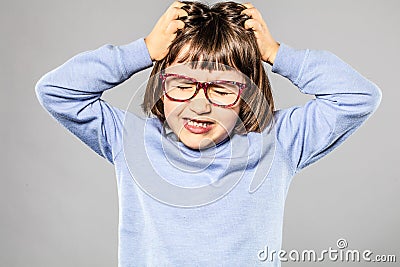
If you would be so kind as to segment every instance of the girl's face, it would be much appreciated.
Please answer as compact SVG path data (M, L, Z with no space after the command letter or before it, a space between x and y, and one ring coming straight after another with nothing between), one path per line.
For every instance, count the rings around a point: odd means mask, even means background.
M171 100L168 96L173 96L177 97L173 91L167 96L163 96L164 112L168 125L178 137L180 141L190 148L195 149L202 149L210 147L219 143L227 138L232 132L236 124L239 117L240 105L240 98L234 105L227 108L213 105L206 97L203 89L200 89L195 97L188 101L182 102ZM188 77L200 82L219 81L234 81L244 83L245 79L240 72L232 70L226 71L215 70L211 71L204 69L192 69L186 64L171 64L165 71L166 74L177 74ZM177 93L179 97L183 90L187 90L194 85L186 84L175 85L173 81L166 80L165 85L167 89L177 87L178 91ZM223 86L219 87L214 91L216 99L220 97L229 97ZM211 98L211 90L209 95Z

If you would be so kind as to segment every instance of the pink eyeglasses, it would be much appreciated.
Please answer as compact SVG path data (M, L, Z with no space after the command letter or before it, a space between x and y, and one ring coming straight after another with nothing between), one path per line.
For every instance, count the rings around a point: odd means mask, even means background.
M163 73L159 75L162 80L162 88L165 95L170 101L185 102L189 101L197 95L200 89L204 89L204 93L208 101L215 106L227 108L234 106L237 103L244 88L246 88L246 84L234 81L219 80L206 82L200 82L193 78L182 75L170 73Z

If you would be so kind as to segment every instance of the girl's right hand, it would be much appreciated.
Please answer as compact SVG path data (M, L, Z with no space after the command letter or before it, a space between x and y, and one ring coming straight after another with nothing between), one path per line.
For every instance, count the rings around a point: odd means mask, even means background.
M160 18L157 22L150 34L144 39L152 60L161 60L167 55L170 45L176 36L176 32L180 29L184 28L185 24L183 21L179 20L180 17L188 16L187 12L180 8L186 4L176 1L166 10L166 11Z

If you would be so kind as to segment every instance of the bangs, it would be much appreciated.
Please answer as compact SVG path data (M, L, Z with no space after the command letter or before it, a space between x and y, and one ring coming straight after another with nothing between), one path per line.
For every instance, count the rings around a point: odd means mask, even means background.
M200 27L196 27L188 30L182 35L179 34L170 47L171 49L166 60L167 65L174 63L187 63L191 68L195 68L211 70L229 70L233 68L240 71L248 76L256 63L254 56L249 52L254 52L253 47L252 38L247 35L243 35L232 27L228 27L227 23L217 16L213 20L209 21Z

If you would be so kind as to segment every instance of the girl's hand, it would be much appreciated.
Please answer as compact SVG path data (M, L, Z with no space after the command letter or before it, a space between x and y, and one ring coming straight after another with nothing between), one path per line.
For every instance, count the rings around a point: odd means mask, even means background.
M169 50L169 46L176 37L176 32L180 29L184 28L185 25L183 21L179 20L180 17L183 17L188 15L186 11L180 8L186 4L176 1L166 10L166 11L160 18L157 22L150 34L144 39L152 60L160 60L166 56Z
M257 40L258 47L261 54L262 60L269 63L269 64L273 65L277 52L279 48L279 43L277 43L271 35L268 28L259 11L250 3L246 3L242 4L248 9L243 10L242 13L247 15L252 18L245 21L244 25L246 29L252 29L254 33Z

